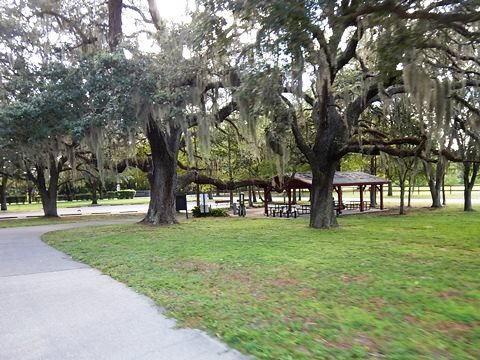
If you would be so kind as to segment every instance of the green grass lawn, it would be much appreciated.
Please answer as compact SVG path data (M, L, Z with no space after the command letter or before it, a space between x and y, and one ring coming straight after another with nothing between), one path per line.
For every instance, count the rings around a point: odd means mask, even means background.
M327 231L308 229L306 219L194 219L169 227L153 227L137 225L90 227L51 233L44 236L48 243L95 267L152 298L183 326L205 329L235 348L261 359L341 359L364 358L413 359L480 359L480 213L462 213L456 209L433 211L425 209L405 216L387 215L366 215L341 218L339 228Z

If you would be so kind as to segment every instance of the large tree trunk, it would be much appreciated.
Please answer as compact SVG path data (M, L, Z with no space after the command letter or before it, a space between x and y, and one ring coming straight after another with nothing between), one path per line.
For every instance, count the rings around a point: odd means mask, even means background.
M437 163L434 171L432 164L425 161L424 163L424 167L428 182L428 184L432 199L432 208L442 208L442 192L443 180L446 167L446 160L440 158Z
M465 187L464 190L464 211L474 211L472 204L472 189L468 187Z
M409 173L409 168L408 168L406 160L403 158L398 158L396 160L398 164L398 174L400 190L400 204L399 213L400 215L404 215L406 214L405 207L405 196L406 180Z
M412 183L409 180L409 183L407 195L407 207L411 208L411 200L413 189Z
M334 96L328 93L328 86L326 82L324 85L324 93L313 106L312 114L312 118L318 130L315 139L315 143L313 147L308 146L302 137L295 122L292 128L297 145L302 152L307 158L312 171L312 183L310 191L310 201L311 205L310 220L310 227L315 228L323 228L325 229L337 226L336 212L334 210L334 202L332 194L335 171L338 169L340 160L342 155L340 150L345 143L348 133L345 123L342 117L336 109ZM350 120L355 117L353 107L349 119Z
M199 184L196 184L195 188L196 194L196 206L199 207L200 207L200 188Z
M443 173L442 182L442 205L445 206L446 204L446 197L445 180L445 172Z
M472 164L468 162L464 162L464 172L463 176L464 184L464 211L474 211L472 204L472 192L475 182L479 170L480 164L478 163L474 163Z
M436 167L435 176L434 188L432 189L431 187L432 201L432 207L435 208L441 208L442 206L442 192L445 166L443 161L439 160Z
M400 202L400 206L399 213L400 215L404 215L406 214L405 207L405 178L401 179L400 180Z
M63 189L64 193L66 197L66 201L70 201L69 202L73 201L75 196L74 192L73 183L70 181L68 181L64 184Z
M122 37L122 12L123 0L108 0L109 24L108 40L111 52L115 51Z
M29 180L27 185L28 203L31 204L32 204L34 195L34 187Z
M1 179L0 190L0 210L3 211L7 211L7 196L6 192L7 186L8 177L6 175L2 175Z
M41 165L36 166L37 174L36 178L32 178L32 181L36 182L36 183L41 199L45 217L58 217L57 204L57 197L59 176L65 160L62 159L58 160L52 155L50 155L49 168L49 172L48 187L47 184L44 169Z
M435 182L433 179L429 179L428 182L430 192L432 199L432 203L431 207L434 208L440 208L442 207L441 198L441 191L438 191L436 185L435 187Z
M90 185L91 185L92 203L92 205L98 205L98 198L97 194L98 182L95 180L93 180Z
M377 199L376 193L376 189L375 185L371 185L370 188L370 192L369 190L370 196L370 203L371 208L375 208L377 205L376 197Z
M175 200L177 157L179 149L180 143L181 130L171 125L169 131L160 128L151 117L147 131L147 136L152 152L152 173L150 181L151 187L151 196L148 211L141 223L148 224L176 224L176 219Z
M387 188L387 196L391 197L392 195L393 197L393 181L392 177L391 172L388 166L387 166L385 170L385 175L388 180L392 180L388 183Z
M39 193L41 198L42 205L45 217L58 217L57 204L57 198L56 196L52 196L49 191L39 189Z
M329 228L337 226L336 214L334 210L334 206L332 194L333 182L335 171L338 165L337 161L327 162L326 166L318 167L312 166L312 174L311 201L310 228Z
M253 207L252 194L252 186L248 186L247 189L248 187L248 201L249 207Z
M412 196L414 192L416 184L416 174L411 174L409 177L409 182L408 199L408 203L407 205L410 209L411 205L411 202Z

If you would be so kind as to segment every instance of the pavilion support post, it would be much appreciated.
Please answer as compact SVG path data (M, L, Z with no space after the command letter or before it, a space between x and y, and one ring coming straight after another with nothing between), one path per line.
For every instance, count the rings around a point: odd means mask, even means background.
M338 205L341 212L342 209L343 200L342 197L342 187L340 186L338 186L338 192L337 190L338 198Z
M285 190L287 191L288 203L288 208L289 212L291 211L292 197L292 190L290 189Z
M363 200L364 198L363 197L364 185L360 185L359 187L360 193L360 212L363 212L364 211Z
M384 208L383 193L383 184L380 184L380 209L383 210Z
M264 212L265 216L268 216L268 206L269 190L266 188L264 188Z

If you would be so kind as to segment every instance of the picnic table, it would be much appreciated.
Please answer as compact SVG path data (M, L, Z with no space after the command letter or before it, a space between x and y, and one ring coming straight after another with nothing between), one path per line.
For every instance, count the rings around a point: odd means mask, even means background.
M346 209L353 210L360 209L361 207L362 202L361 201L357 201L351 200L353 201L347 201L345 204ZM363 201L363 210L365 210L369 208L370 206L370 201Z
M311 208L311 206L309 205L299 204L301 205L297 205L297 211L300 215L305 214L310 214Z
M297 208L293 205L292 204L289 208L289 205L281 204L272 204L268 206L268 211L266 215L269 216L276 217L278 214L279 218L284 216L288 218L291 217L297 218Z

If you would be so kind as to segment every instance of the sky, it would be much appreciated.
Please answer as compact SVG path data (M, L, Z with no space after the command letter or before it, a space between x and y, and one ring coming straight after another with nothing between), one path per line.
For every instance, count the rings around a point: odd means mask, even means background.
M193 9L195 5L195 0L156 0L158 9L163 20L169 23L177 23L188 22L190 19L187 13L189 8ZM140 30L134 19L140 19L135 12L126 10L123 14L123 28L124 34L129 35ZM141 50L148 52L156 52L158 49L155 42L146 35L144 34L138 34L140 40L139 45ZM144 14L147 19L151 19L148 9L148 5L147 0L143 0L139 3L133 2L135 6L141 7ZM153 33L156 31L153 25L143 23L142 27Z
M188 5L192 10L195 2L191 0L156 0L160 13L163 18L168 21L175 22L180 22L187 21L188 17L185 14L187 10Z

